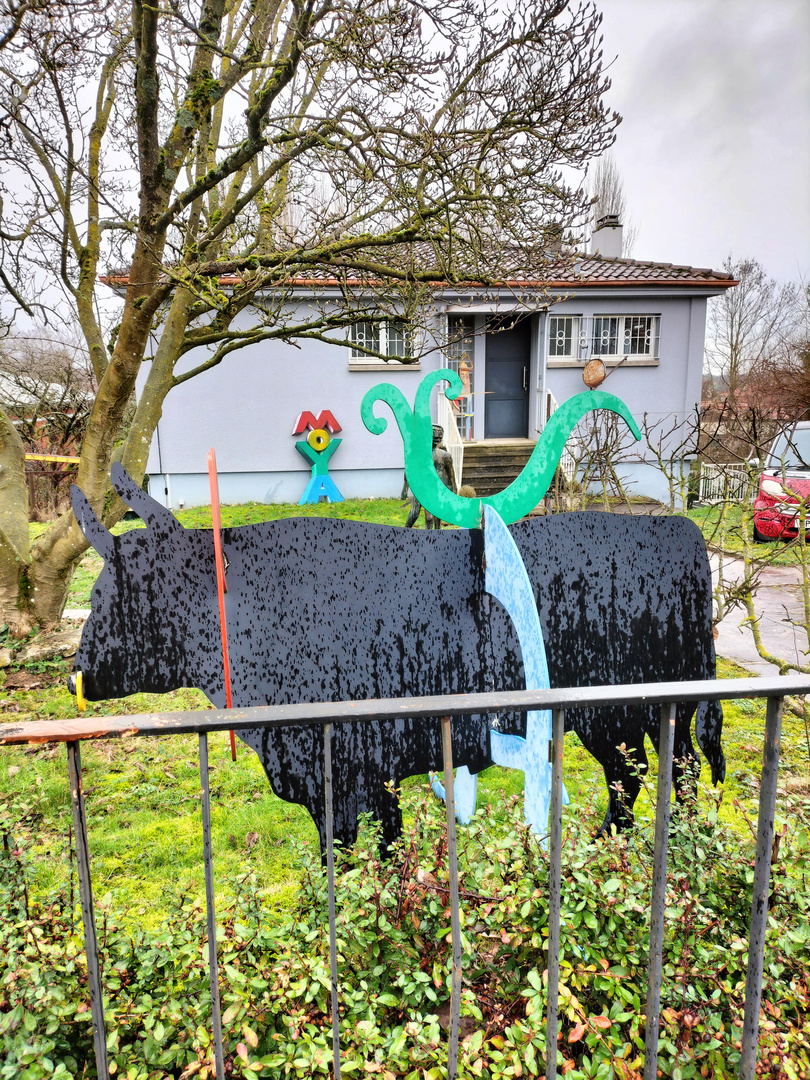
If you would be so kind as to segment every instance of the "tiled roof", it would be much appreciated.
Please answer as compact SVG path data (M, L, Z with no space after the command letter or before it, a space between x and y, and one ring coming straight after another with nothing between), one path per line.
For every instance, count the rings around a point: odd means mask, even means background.
M543 288L551 290L574 290L597 287L641 287L645 286L726 288L738 284L732 275L706 268L697 268L685 265L592 255L569 255L560 258L556 264L547 254L539 255L535 263L525 251L520 257L502 261L511 263L501 283L504 288ZM301 288L338 286L338 279L328 267L296 268L292 258L285 284ZM125 288L129 283L127 271L113 271L101 280L115 288ZM362 287L364 282L361 276L351 270L340 280L345 286ZM240 280L239 273L221 273L219 283L224 287L236 285ZM449 289L469 289L477 284L472 280L451 285ZM429 249L425 245L421 267L427 266L432 261ZM414 251L410 250L408 261L413 265Z
M581 286L610 285L664 284L669 285L702 285L727 287L737 283L732 275L705 268L697 268L689 266L620 258L610 258L597 255L586 255L576 262L573 275L569 271L562 276L558 284L568 284Z

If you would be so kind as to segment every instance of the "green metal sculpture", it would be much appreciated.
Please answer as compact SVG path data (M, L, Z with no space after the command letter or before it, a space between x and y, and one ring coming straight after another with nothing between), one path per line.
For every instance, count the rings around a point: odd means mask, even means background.
M448 369L441 369L427 375L418 386L412 410L400 389L392 384L382 383L370 389L364 396L360 414L367 429L374 434L381 434L387 429L387 419L374 415L374 403L381 401L388 405L393 413L403 438L406 476L413 495L432 514L444 521L465 528L479 528L484 504L492 506L507 525L528 515L544 497L551 483L566 442L577 423L589 412L604 408L622 416L636 440L641 438L640 431L626 405L618 397L596 390L580 393L563 403L550 417L527 464L514 482L497 494L480 498L465 498L449 490L438 477L432 461L433 422L430 411L430 396L435 385L443 380L450 383L443 393L451 402L463 392L464 387L458 374Z

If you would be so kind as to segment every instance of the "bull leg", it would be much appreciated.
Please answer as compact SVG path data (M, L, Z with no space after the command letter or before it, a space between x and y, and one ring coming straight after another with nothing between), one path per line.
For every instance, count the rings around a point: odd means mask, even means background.
M696 797L698 780L700 772L700 761L691 739L691 723L695 708L692 703L678 703L676 707L676 722L673 749L672 777L677 804L693 804ZM655 723L651 723L647 732L657 753L659 752L659 728Z
M697 743L704 754L711 768L712 781L715 785L724 780L726 767L721 742L723 714L720 702L714 701L709 702L703 701L698 704L695 722L695 732Z
M358 813L368 813L373 820L380 821L382 828L380 843L380 854L383 859L389 857L392 845L400 838L402 831L402 817L397 796L382 785L371 791L367 790L361 804L353 795L341 797L341 792L335 786L333 833L334 841L344 848L351 848L358 839ZM307 807L318 828L322 857L325 857L326 843L325 815L322 801L318 807Z
M609 834L613 826L619 832L634 825L633 807L641 789L642 777L648 772L648 762L642 739L642 745L633 751L631 757L617 748L601 761L609 794L608 808L604 820L597 833L598 836Z

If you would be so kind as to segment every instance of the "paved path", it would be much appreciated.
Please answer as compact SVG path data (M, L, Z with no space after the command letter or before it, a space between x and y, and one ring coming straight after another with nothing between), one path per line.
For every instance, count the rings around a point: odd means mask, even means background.
M792 621L804 622L800 569L787 567L767 567L760 572L760 582L754 601L765 646L774 656L806 662L804 654L808 649L807 635L802 626L795 626ZM715 643L717 655L735 662L758 675L777 675L779 668L766 662L758 655L750 628L739 626L747 614L742 607L727 614L717 628L718 634ZM725 580L740 579L743 574L743 561L725 559L723 571ZM717 581L718 557L711 553L710 558L715 586Z

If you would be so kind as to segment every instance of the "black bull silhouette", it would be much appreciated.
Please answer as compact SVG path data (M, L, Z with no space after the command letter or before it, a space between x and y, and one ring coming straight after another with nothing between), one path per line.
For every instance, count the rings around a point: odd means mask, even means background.
M228 588L226 603L234 706L344 700L517 689L524 686L519 644L505 609L484 591L483 540L480 531L421 532L338 520L298 518L222 530ZM527 520L511 527L537 598L552 687L714 678L710 574L702 534L687 520L581 512ZM88 700L198 686L218 708L225 705L212 531L183 528L170 512L146 495L119 466L114 471L115 488L148 526L116 538L100 525L83 494L74 487L73 506L84 534L105 560L76 659ZM346 846L356 838L358 813L368 812L381 822L386 846L399 836L402 818L388 782L442 767L439 718L338 725L333 735L335 836ZM657 706L569 709L565 721L603 767L610 795L603 828L627 824L645 766L644 733L657 745L660 713ZM258 753L274 791L284 799L305 805L315 821L324 845L323 750L320 728L293 727L282 730L242 729L238 735ZM453 759L475 773L490 765L488 717L473 716L453 721ZM726 770L720 741L723 714L718 703L703 702L697 707L696 735L717 783ZM698 766L690 735L694 703L677 705L674 770L679 790ZM521 714L503 714L498 729L523 734L526 720ZM633 751L636 768L628 761L621 745Z

